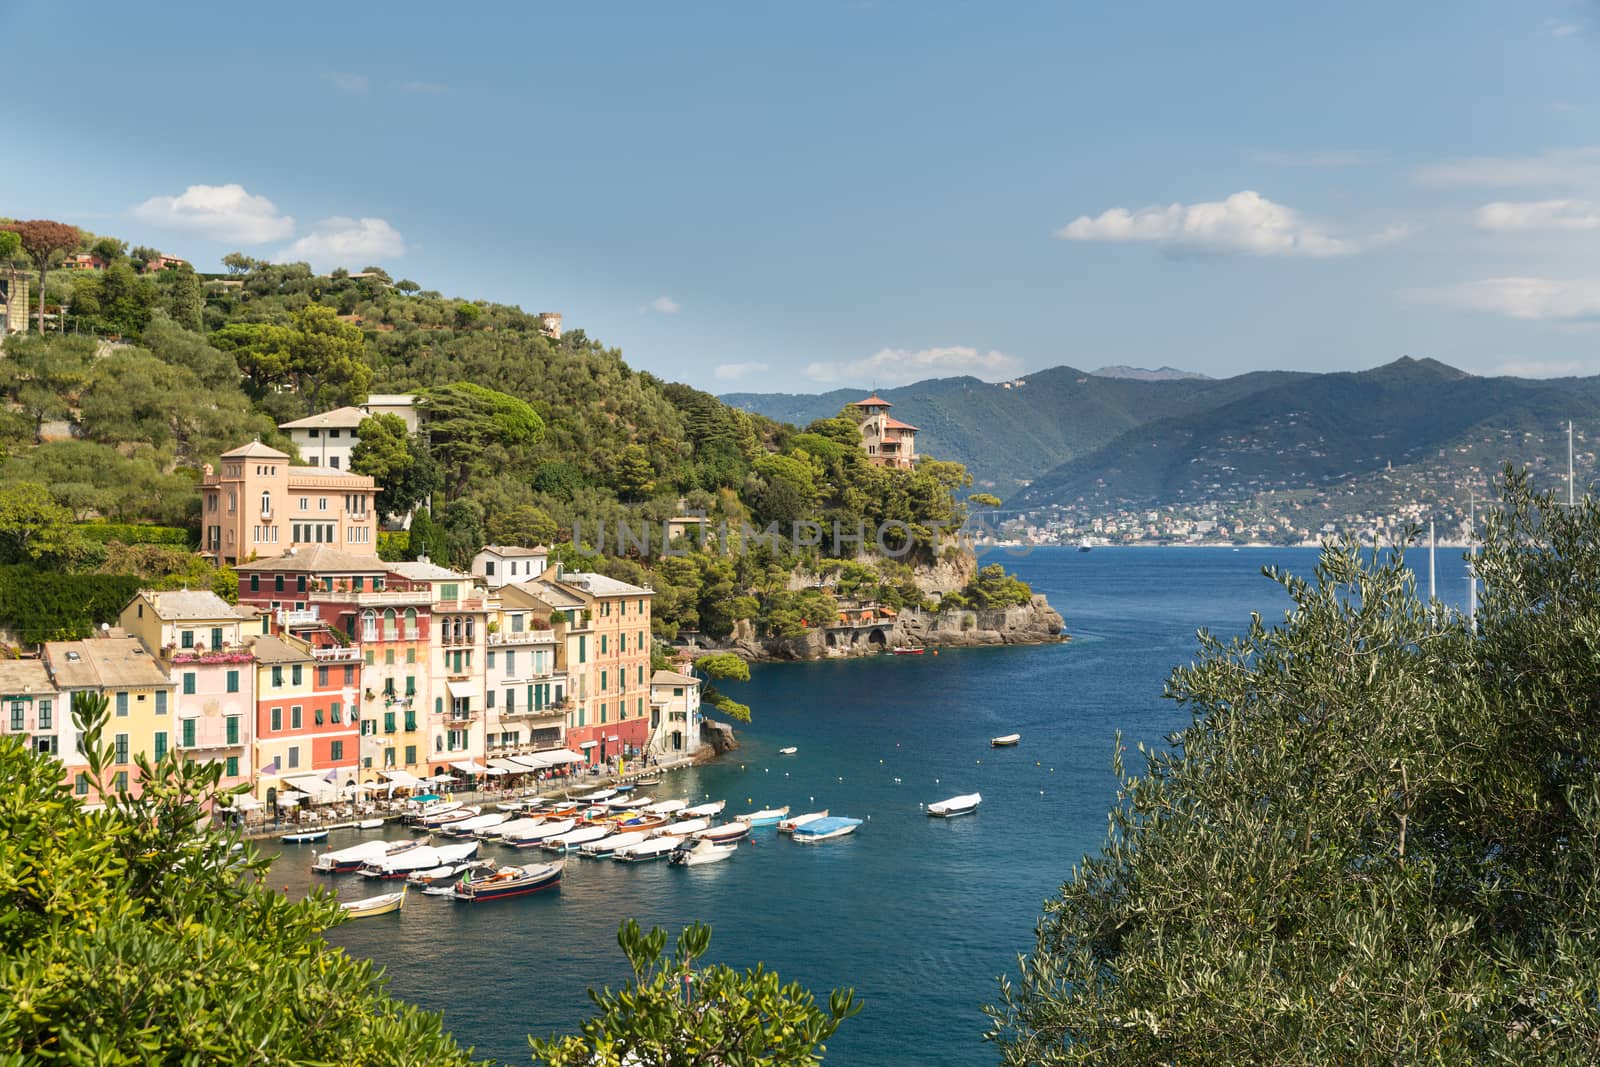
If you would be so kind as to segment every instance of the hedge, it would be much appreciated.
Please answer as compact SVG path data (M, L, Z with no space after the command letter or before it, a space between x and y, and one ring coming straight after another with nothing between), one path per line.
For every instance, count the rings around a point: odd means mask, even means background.
M191 548L197 546L197 539L194 533L184 528L143 524L97 523L84 523L75 527L85 540L102 544L114 541L126 544L154 544Z
M24 644L86 638L102 624L115 624L122 609L147 582L132 575L69 574L16 565L0 567L0 626Z

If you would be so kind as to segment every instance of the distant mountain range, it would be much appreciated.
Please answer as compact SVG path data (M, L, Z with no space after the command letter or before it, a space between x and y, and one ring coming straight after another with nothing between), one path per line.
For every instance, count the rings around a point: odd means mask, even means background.
M977 485L1006 499L1006 507L1031 509L1066 503L1168 504L1299 486L1320 487L1425 459L1436 465L1453 457L1492 467L1516 454L1523 434L1542 439L1561 430L1569 417L1593 427L1600 422L1600 378L1541 380L1475 377L1433 360L1402 359L1368 371L1332 373L1260 372L1216 380L1165 369L1140 374L1180 377L1124 377L1057 367L997 385L969 377L931 380L879 392L898 417L919 427L918 450L968 465ZM731 405L797 424L834 414L867 391L837 390L823 395L731 394L721 398Z
M1092 374L1099 377L1121 378L1146 381L1159 381L1193 379L1210 380L1210 376L1198 373L1165 366L1153 370L1125 365L1112 365L1095 369Z

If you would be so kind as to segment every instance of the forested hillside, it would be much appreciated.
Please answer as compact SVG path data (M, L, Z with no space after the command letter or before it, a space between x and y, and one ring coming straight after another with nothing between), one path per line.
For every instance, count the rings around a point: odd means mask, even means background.
M927 460L910 472L867 465L854 423L831 411L802 430L729 407L710 395L632 370L617 352L573 329L554 339L542 333L537 317L511 306L449 298L376 268L318 276L306 264L274 264L229 255L227 275L202 277L185 267L149 273L150 250L128 252L118 240L80 233L76 242L106 264L102 269L49 271L44 288L46 335L9 338L0 357L0 520L47 533L0 542L0 562L88 570L130 564L122 544L100 545L80 536L71 523L105 519L197 529L198 471L225 450L255 438L292 452L276 424L384 392L417 393L426 430L413 438L394 416L364 422L352 466L385 486L380 504L397 514L431 500L410 531L386 542L384 550L464 565L484 542L539 545L625 521L640 527L690 510L733 530L810 520L847 529L902 523L914 543L905 558L874 557L863 566L831 558L829 544L798 549L769 543L747 552L700 550L659 562L615 548L581 562L655 587L657 631L668 637L684 626L721 636L744 618L768 634L782 633L835 612L828 589L788 590L797 563L831 576L849 572L857 592L898 604L926 602L911 579L911 563L939 552L931 530L960 524L968 476L959 464ZM139 558L144 578L195 581L181 550L170 559ZM36 261L0 241L0 260L21 271Z

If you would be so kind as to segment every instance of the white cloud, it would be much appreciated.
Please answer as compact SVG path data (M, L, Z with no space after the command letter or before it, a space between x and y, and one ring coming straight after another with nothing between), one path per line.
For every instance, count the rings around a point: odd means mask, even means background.
M1552 279L1525 277L1504 277L1486 279L1435 289L1413 291L1407 294L1412 298L1468 310L1490 313L1524 321L1590 322L1600 320L1600 278Z
M1322 169L1340 168L1358 165L1368 160L1367 154L1359 151L1339 150L1317 150L1298 152L1263 149L1253 149L1246 153L1252 161L1269 165L1295 168Z
M1486 368L1474 369L1472 373L1485 377L1553 378L1590 376L1600 373L1600 361L1590 360L1538 360L1513 357Z
M1583 28L1582 24L1576 23L1561 23L1553 20L1548 23L1550 35L1560 38L1574 36L1582 32Z
M713 371L714 377L720 380L733 381L743 380L748 377L765 373L770 369L766 362L736 362L717 365Z
M265 197L249 194L239 183L219 186L190 185L181 195L152 197L132 209L131 214L136 218L151 225L200 235L214 240L256 244L288 237L294 232L294 218L280 214L274 203Z
M640 307L640 313L652 312L660 314L677 314L681 309L681 305L667 296L661 296Z
M1551 150L1535 156L1519 157L1473 157L1425 165L1414 172L1413 179L1420 185L1437 187L1600 187L1600 147Z
M947 346L912 351L905 349L885 348L865 358L849 361L812 362L803 369L805 376L815 381L827 383L848 381L869 386L893 386L939 376L971 375L991 380L1015 377L1021 371L1021 359L995 350L983 352L969 346Z
M356 269L383 259L403 256L407 249L401 234L385 220L378 218L363 218L333 217L319 222L310 233L297 239L279 252L276 258L281 262L307 261L318 267L332 267L343 266Z
M1474 222L1478 228L1495 232L1586 231L1600 229L1600 203L1586 200L1566 199L1522 202L1493 202L1478 208L1474 214Z
M370 80L366 75L344 72L330 72L326 77L333 87L343 92L356 93L366 93L370 87Z
M1152 242L1180 254L1242 254L1246 255L1326 257L1349 255L1375 245L1400 239L1407 234L1405 228L1395 228L1366 239L1336 237L1291 209L1247 189L1218 202L1154 206L1134 211L1115 207L1097 216L1081 216L1055 232L1058 238L1075 241Z

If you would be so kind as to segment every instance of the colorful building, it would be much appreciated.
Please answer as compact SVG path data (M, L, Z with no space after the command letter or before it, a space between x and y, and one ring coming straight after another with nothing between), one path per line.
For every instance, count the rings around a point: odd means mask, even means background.
M70 708L73 693L84 692L106 696L109 716L101 742L114 750L106 788L124 787L137 794L141 785L133 757L144 753L153 761L164 757L176 744L173 686L166 675L139 639L111 630L90 639L44 643L44 659L60 697L59 708ZM58 747L77 796L92 796L97 792L79 752L81 737L68 714L60 721Z
M317 800L332 799L342 787L357 781L361 716L358 703L359 663L342 645L323 649L289 633L253 637L251 642L257 668L254 761L256 771L255 796L269 802L288 788Z
M377 522L374 481L369 477L318 467L292 467L287 455L257 441L222 454L220 473L207 464L202 480L203 553L220 561L234 563L282 556L296 549L323 546L359 553L375 552Z
M701 743L700 718L701 681L693 676L669 670L656 670L651 676L651 726L650 741L647 751L658 759L692 755L699 750Z
M502 603L495 614L487 640L485 674L486 756L503 757L556 749L564 746L566 673L557 667L559 642L547 611Z
M486 773L485 675L488 623L498 605L473 583L471 576L421 560L386 564L392 577L429 590L433 637L430 643L429 686L423 707L427 739L422 757L433 774L456 773L477 775Z
M222 787L248 782L251 776L251 734L256 716L254 656L245 636L256 614L248 608L242 613L211 591L140 591L122 611L119 621L123 629L150 650L175 687L175 743L192 760L223 763Z
M892 405L874 394L851 405L860 411L859 427L862 434L862 443L870 462L876 465L907 469L914 467L916 459L915 438L918 428L889 416L888 411Z
M30 750L41 755L60 756L60 726L63 718L70 719L70 707L63 706L60 695L43 661L39 659L0 660L0 735L22 736Z

